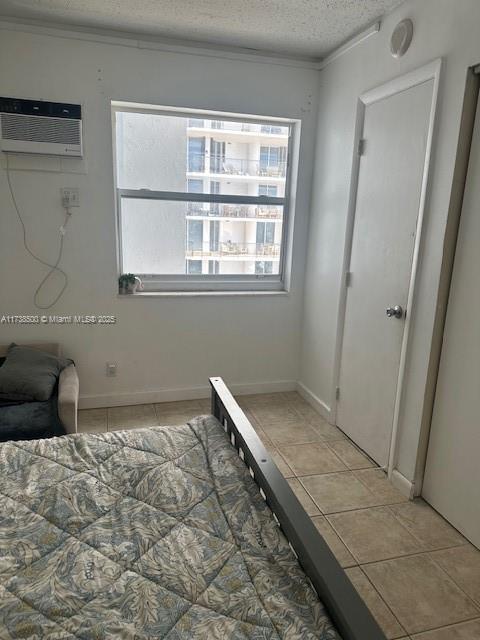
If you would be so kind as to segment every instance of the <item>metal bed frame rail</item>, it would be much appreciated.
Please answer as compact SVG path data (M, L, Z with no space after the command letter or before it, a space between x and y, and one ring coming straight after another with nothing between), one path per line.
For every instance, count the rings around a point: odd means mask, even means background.
M327 610L343 640L385 640L385 636L346 575L328 546L277 467L242 410L221 378L213 377L209 379L212 389L212 413L224 427L239 455L247 466L263 497L272 511L277 522L281 528L304 571Z

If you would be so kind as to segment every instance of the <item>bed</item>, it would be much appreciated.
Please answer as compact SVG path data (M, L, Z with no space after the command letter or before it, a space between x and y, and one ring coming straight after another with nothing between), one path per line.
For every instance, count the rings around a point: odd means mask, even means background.
M290 489L221 378L212 378L212 415L194 418L189 424L95 434L68 435L60 438L4 443L0 445L0 640L23 638L63 640L87 639L246 640L384 640L383 634Z

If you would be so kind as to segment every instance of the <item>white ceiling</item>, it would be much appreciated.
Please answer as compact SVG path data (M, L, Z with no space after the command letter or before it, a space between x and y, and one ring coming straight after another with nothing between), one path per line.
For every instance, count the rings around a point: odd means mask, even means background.
M296 56L321 58L404 0L0 0L0 15L82 26L141 33L155 36L247 48Z

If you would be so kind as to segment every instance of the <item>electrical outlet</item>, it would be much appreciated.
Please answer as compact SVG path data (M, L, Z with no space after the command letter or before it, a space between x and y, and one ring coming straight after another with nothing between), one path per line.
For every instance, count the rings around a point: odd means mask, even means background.
M79 193L79 188L62 188L61 191L62 204L64 208L78 207L80 206Z
M115 377L117 374L117 363L113 362L107 362L106 365L106 376L109 377Z

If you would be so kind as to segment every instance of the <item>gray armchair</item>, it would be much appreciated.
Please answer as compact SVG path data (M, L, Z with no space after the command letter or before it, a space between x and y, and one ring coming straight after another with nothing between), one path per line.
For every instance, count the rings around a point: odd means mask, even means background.
M77 420L79 389L79 381L75 366L71 364L61 371L59 378L58 389L58 415L66 433L77 433ZM33 348L44 351L56 356L62 356L62 351L61 347L58 343L37 342L33 343L22 343L22 346ZM7 355L9 344L0 344L0 358Z

